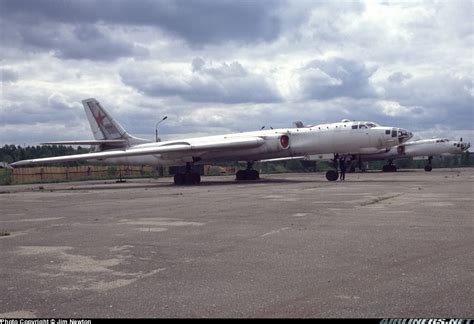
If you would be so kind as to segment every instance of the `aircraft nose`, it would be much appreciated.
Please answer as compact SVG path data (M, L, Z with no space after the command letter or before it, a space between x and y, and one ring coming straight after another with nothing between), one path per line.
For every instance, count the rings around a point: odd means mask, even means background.
M413 136L412 132L410 132L404 129L400 128L398 130L398 136L399 142L400 144L406 142L408 140L413 137Z
M461 143L461 150L464 151L468 150L469 149L471 145L470 146L470 142L468 143Z

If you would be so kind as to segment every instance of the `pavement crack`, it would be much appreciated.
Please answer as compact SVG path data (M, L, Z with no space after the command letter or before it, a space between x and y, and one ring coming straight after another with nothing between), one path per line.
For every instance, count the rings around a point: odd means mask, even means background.
M384 201L398 197L404 194L401 193L399 194L383 197L378 197L369 201L361 203L360 206L366 206L376 204L381 202Z

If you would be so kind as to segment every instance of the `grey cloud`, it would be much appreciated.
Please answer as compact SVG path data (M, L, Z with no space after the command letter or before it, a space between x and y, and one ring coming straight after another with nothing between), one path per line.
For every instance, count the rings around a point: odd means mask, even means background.
M13 83L17 81L18 81L18 74L15 70L7 68L0 68L0 78L2 83Z
M112 40L94 26L76 26L71 33L71 38L65 40L61 45L55 46L55 55L61 58L72 59L82 59L101 60L101 61L114 59L122 57L131 56L138 53L139 49L133 44L127 42ZM141 49L142 51L146 51L145 49Z
M398 83L404 82L403 81L411 78L412 76L412 75L408 73L396 72L394 73L393 73L388 77L388 81Z
M269 41L276 39L279 35L281 22L275 13L275 9L281 6L282 1L256 1L206 0L193 1L177 0L143 0L139 1L109 0L100 1L100 8L97 1L87 0L77 1L52 0L48 1L2 0L2 8L5 16L12 22L32 25L47 21L72 24L92 24L103 22L110 24L149 26L157 27L194 45L232 41L246 42Z
M205 63L205 61L201 58L196 58L192 60L192 71L194 72L199 71L204 67Z
M34 125L40 123L46 123L54 121L54 123L62 124L65 126L74 126L80 119L77 113L68 109L64 109L65 107L58 102L54 102L51 106L47 102L39 101L23 101L25 102L17 103L5 104L4 109L10 113L4 113L1 119L1 123L6 125L10 124L23 125Z
M369 83L369 79L376 70L375 68L368 68L365 64L350 60L339 58L334 58L327 60L313 60L300 71L300 75L301 94L304 99L313 99L326 100L341 97L364 98L377 96L375 90Z
M464 77L458 77L442 73L421 77L413 77L402 83L387 82L384 86L386 99L398 101L401 105L411 107L418 107L417 111L422 110L424 113L418 116L414 115L410 116L418 124L432 125L438 123L444 123L446 126L467 129L472 128L473 123L474 91L472 78Z
M181 73L172 73L161 70L150 70L138 68L125 69L121 71L120 75L123 83L127 84L148 95L157 97L162 96L176 96L188 101L195 102L202 102L241 103L252 102L256 103L277 102L281 100L281 96L275 86L268 81L261 75L249 72L239 62L234 62L229 64L223 63L217 66L207 66L203 60L198 58L193 60L192 65L192 73L184 75Z
M101 31L96 25L82 25L74 26L63 24L41 24L34 28L27 26L18 26L13 35L9 34L10 41L14 42L19 47L28 48L32 51L52 51L56 57L66 59L86 59L102 61L113 60L122 57L134 55L142 56L145 55L144 50L139 48L132 43L126 41L115 39Z

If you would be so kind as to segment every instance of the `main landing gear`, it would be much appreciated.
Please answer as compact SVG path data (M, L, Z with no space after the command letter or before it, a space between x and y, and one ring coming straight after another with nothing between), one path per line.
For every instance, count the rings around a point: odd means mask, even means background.
M391 160L389 160L387 165L385 165L382 167L382 171L385 172L396 172L397 170L397 168L394 164L393 166L393 161Z
M191 163L187 163L186 165L186 169L185 173L176 173L174 176L174 183L177 185L196 185L200 183L201 179L200 174L191 169L193 168L192 167Z
M427 172L431 172L432 170L432 158L434 157L430 156L429 156L428 160L428 164L424 167L424 170Z
M332 167L336 168L334 169L336 170L328 170L326 173L326 179L329 181L335 181L339 178L338 167L338 159L339 155L335 153L334 158L332 161Z
M258 180L259 178L259 172L253 169L253 162L247 162L247 169L245 170L241 170L237 171L236 176L236 180L240 181L243 180Z

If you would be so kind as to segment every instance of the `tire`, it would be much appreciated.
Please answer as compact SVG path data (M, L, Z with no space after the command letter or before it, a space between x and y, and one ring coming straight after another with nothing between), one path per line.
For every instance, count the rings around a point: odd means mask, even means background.
M193 173L193 184L200 184L201 180L200 174L198 173Z
M254 170L247 170L246 175L246 179L249 180L257 180L259 179L259 175L258 171Z
M238 172L237 170L236 176L236 180L239 181L244 180L246 179L245 172L244 170L239 170Z
M174 175L174 184L177 185L184 185L185 183L185 175L182 173L178 173Z
M431 172L432 170L432 166L430 165L426 165L424 168L425 171L427 172Z
M326 172L326 177L328 181L336 181L338 178L338 172L334 170L330 170Z
M188 185L196 185L200 183L200 175L196 172L192 172L184 174L185 180L185 184Z

